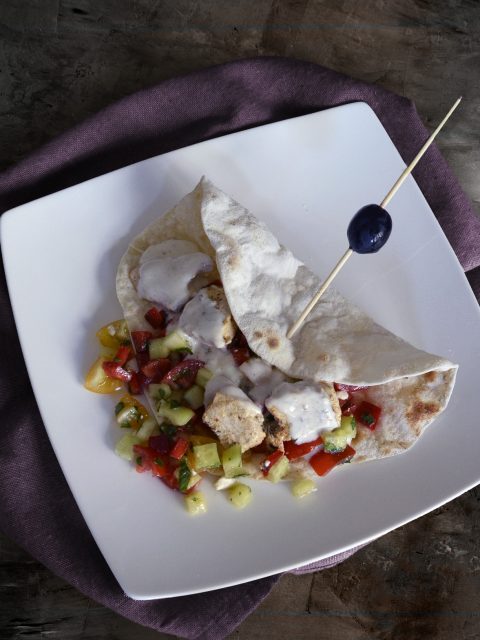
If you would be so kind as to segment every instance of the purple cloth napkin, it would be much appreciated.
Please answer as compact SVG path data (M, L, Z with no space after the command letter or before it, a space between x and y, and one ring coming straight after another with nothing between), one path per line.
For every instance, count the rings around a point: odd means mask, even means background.
M164 82L119 101L60 136L0 176L0 212L7 209L145 158L224 134L354 101L365 101L372 107L407 163L428 136L411 102L376 86L362 83L313 64L279 58L258 58L223 65ZM181 637L212 640L225 637L248 615L271 590L279 576L213 592L165 600L141 602L131 600L122 593L94 542L72 497L47 438L31 389L18 340L2 269L0 317L1 342L0 396L3 424L0 434L0 525L3 531L52 571L98 602L143 625ZM433 146L413 174L441 224L474 288L480 295L480 221L437 148ZM299 573L331 567L349 557L355 550L298 569Z

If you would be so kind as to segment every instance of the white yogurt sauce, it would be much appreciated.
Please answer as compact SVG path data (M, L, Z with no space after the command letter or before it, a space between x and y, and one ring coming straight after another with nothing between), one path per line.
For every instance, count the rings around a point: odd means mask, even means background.
M199 247L192 242L184 240L170 239L150 246L144 251L140 258L139 263L141 264L154 259L162 259L166 257L174 257L199 252Z
M272 368L270 364L259 358L252 357L239 366L241 370L252 383L256 384L265 380L271 376Z
M220 391L225 395L236 399L241 401L249 406L255 413L262 414L262 413L258 406L238 387L231 384L221 388Z
M168 309L175 310L185 303L190 296L188 286L191 281L198 273L213 270L212 260L205 254L197 252L178 256L168 256L145 261L140 265L137 292L140 297L164 306Z
M206 408L210 405L214 398L217 392L226 387L232 385L232 381L224 375L214 375L208 382L205 388L204 400L204 404Z
M283 415L285 420L288 424L291 438L299 444L311 441L317 438L325 431L329 431L337 427L337 419L328 395L322 386L307 382L298 382L292 383L284 382L277 387L265 403L268 409L273 413L277 411Z
M197 358L205 362L205 366L216 376L223 375L231 381L235 385L239 385L242 379L242 373L236 365L231 354L226 348L221 350L215 347L208 345L196 340L192 340L189 335L189 340L193 353L192 357Z
M272 394L273 390L285 380L285 375L280 371L272 366L268 363L259 358L252 358L240 366L241 370L255 386L248 392L251 398L260 405L264 404L266 399Z
M196 337L205 342L218 348L225 347L224 330L224 323L228 314L221 308L217 302L209 297L206 290L200 290L195 297L186 304L179 319L178 324L185 333Z

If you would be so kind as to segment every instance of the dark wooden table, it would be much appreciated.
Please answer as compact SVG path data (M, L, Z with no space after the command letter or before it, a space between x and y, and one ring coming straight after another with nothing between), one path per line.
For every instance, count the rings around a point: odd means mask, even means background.
M414 100L427 126L436 123L458 94L466 98L453 126L447 128L438 142L467 193L477 205L480 201L480 2L476 0L362 0L236 0L163 0L11 0L0 3L0 168L7 167L44 142L118 98L169 77L217 63L258 55L285 55L313 61L366 81L371 81ZM345 640L442 638L469 639L480 638L480 490L474 489L451 503L373 543L339 567L313 575L284 577L264 603L230 637L241 639L272 638L327 639L340 637ZM170 637L132 623L85 598L4 537L0 536L0 638L48 637L52 640L144 640Z

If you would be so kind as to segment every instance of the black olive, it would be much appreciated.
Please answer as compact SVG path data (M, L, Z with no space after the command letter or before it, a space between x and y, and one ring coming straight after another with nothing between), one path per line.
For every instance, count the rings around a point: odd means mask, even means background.
M363 207L354 215L348 227L347 234L350 249L361 254L374 253L380 250L387 241L390 236L392 228L392 220L390 214L380 206L375 204L371 204Z

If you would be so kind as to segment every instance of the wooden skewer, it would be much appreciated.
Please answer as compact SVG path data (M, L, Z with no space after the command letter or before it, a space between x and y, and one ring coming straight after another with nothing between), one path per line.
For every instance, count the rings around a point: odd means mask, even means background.
M411 163L407 166L391 188L380 204L381 208L385 208L408 176L413 170L417 164L459 104L463 97L459 97L453 105L440 123L421 148ZM287 338L291 339L298 330L329 286L353 253L352 249L348 248L321 286L318 291L303 311L297 320L290 328L287 333Z

